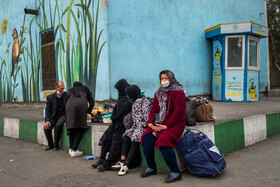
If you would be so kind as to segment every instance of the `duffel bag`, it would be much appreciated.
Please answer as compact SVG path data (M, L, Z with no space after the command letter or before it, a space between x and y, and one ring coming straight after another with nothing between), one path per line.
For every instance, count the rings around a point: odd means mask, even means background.
M225 169L226 165L223 154L207 136L202 132L198 130L188 128L177 144L176 148L183 162L190 172L192 174L198 177L218 175L220 173Z
M213 107L211 103L209 101L208 103L204 103L197 106L196 109L196 121L199 122L206 122L215 121L214 117L213 116Z

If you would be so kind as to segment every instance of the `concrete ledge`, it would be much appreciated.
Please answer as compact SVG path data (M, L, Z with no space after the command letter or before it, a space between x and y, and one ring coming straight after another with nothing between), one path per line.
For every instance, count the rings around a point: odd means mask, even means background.
M266 115L266 120L267 136L268 138L280 133L280 113L271 113Z
M241 149L247 146L251 145L280 133L280 113L271 113L267 114L261 114L249 116L242 119L234 120L216 124L212 122L210 123L198 123L198 125L192 128L200 130L206 134L224 154L227 154ZM23 139L24 140L36 142L41 144L48 145L44 134L43 127L44 122L42 121L25 120L12 118L4 118L0 117L0 135ZM100 156L100 146L98 146L99 140L103 133L108 128L108 124L89 123L89 127L82 139L79 149L83 151L86 154L91 154L96 156ZM155 157L158 170L169 172L169 169L165 163L159 149L155 149ZM61 147L65 149L69 149L69 138L67 134L65 126L64 127L61 140ZM177 157L179 166L181 170L186 170L180 158ZM142 166L146 166L146 162L141 147L142 161Z
M19 138L19 119L9 118L4 118L4 136L6 136L14 138Z

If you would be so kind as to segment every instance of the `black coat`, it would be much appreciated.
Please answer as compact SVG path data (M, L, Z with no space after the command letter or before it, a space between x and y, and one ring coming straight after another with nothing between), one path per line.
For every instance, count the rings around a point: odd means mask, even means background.
M121 129L125 130L125 128L123 122L124 117L130 112L131 112L132 108L132 104L128 101L128 99L126 95L119 95L118 100L114 109L111 117L112 121L112 125L113 125L116 132Z
M68 99L66 107L66 124L67 130L77 128L81 128L85 129L88 128L87 123L87 113L91 113L92 110L95 104L93 99L92 94L88 88L88 87L81 85L77 87L74 87L68 91Z
M47 95L47 100L45 114L45 122L52 120L55 116L57 107L56 104L56 99L57 97L56 92L52 94L48 96ZM65 107L66 106L67 100L67 94L68 93L64 92L61 97L62 99L63 97L63 101Z

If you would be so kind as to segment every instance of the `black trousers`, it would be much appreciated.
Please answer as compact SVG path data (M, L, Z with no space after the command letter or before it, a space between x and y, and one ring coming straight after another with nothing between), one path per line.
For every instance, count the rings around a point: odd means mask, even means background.
M114 131L114 126L112 125L110 125L106 130L103 135L100 141L102 147L101 148L101 153L99 158L103 160L107 159L106 158L107 153L110 151L112 140L113 135Z
M130 165L136 154L138 149L139 149L140 142L132 142L130 137L126 136L123 136L122 139L122 155L126 157L126 162L129 166Z
M44 129L44 131L46 138L48 142L48 146L51 148L55 147L58 148L59 148L59 142L61 137L62 129L63 131L63 126L65 122L65 116L60 116L62 117L55 117L54 119L50 120L51 127L48 129ZM54 129L54 140L53 142L52 129Z
M70 149L74 150L75 152L78 149L79 145L84 133L85 129L79 128L75 128L73 129L69 129L70 133L69 133Z
M123 135L125 131L125 127L123 126L121 126L117 129L116 130L113 126L108 129L107 129L104 134L105 136L104 141L102 145L101 154L100 158L102 159L103 155L105 152L105 151L109 152L108 158L104 161L102 165L106 168L108 168L108 169L118 161L120 160L121 153L122 147L122 135Z

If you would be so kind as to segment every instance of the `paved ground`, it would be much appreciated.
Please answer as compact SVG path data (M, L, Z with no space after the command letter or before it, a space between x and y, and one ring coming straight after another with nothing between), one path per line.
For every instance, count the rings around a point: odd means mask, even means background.
M143 179L138 176L143 168L132 169L126 176L119 177L115 171L109 171L101 173L96 170L91 168L92 161L82 159L82 157L70 158L66 151L50 152L43 151L43 146L33 143L16 139L0 136L0 186L7 187L20 186L24 187L34 186L38 187L47 186L131 186L135 187L140 186L189 186L193 187L200 186L235 186L280 186L280 151L279 147L280 141L280 134L269 139L226 156L227 167L222 174L214 178L197 178L192 176L186 172L183 173L183 180L172 184L165 184L163 181L167 174L163 173Z
M276 112L280 113L280 97L264 97L258 102L219 102L211 101L213 105L214 111L214 116L216 120L215 123L219 123L231 120L245 118L243 117L259 114L263 114ZM16 118L28 120L43 121L43 110L44 102L39 104L25 104L17 105L13 104L9 105L7 104L3 104L0 107L0 116L3 117Z

